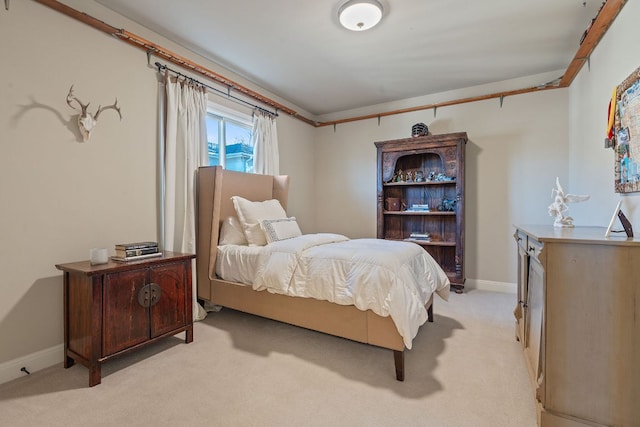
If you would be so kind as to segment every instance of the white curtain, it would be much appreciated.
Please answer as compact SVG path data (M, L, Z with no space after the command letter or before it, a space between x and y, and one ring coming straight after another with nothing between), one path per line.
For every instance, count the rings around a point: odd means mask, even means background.
M254 113L252 137L252 144L254 148L254 172L258 174L275 175L279 175L279 158L277 132L275 116L259 112Z
M195 227L196 191L195 180L198 167L208 165L208 157L206 133L206 112L207 98L205 89L198 85L170 77L167 70L163 77L164 92L160 97L160 113L162 126L161 133L161 180L162 204L161 208L162 236L163 250L196 254L196 232ZM201 320L206 316L206 312L197 302L197 277L194 260L192 267L193 295L193 320Z

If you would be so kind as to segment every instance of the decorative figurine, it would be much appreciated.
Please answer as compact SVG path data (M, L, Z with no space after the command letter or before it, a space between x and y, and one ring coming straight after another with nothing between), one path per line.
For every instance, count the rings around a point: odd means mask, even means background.
M441 211L446 212L450 212L455 211L456 207L457 201L456 199L442 199L442 204L438 206L438 210Z
M565 194L564 191L559 182L558 176L556 179L556 188L552 189L552 197L554 197L554 202L548 207L549 215L555 217L554 227L574 227L573 222L573 218L569 216L565 216L564 214L568 209L567 203L576 203L588 200L591 196L587 195L581 195Z

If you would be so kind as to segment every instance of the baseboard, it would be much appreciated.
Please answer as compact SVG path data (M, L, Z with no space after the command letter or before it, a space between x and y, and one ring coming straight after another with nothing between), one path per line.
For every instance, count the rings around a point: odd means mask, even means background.
M28 375L20 369L24 367L30 374L40 370L62 362L64 350L63 343L56 346L46 349L18 358L0 364L0 384Z
M516 294L517 292L517 286L515 283L501 282L491 281L476 279L466 279L465 284L465 289L473 289Z

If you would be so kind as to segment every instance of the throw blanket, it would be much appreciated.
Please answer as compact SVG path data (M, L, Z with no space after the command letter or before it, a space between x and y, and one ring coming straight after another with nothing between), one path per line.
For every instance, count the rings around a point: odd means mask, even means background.
M421 325L428 319L425 304L434 292L447 301L450 283L445 273L429 254L417 244L379 239L350 239L340 234L318 233L274 242L266 246L252 288L290 296L309 297L344 305L354 305L361 310L370 310L383 317L391 316L407 348L411 349L412 341Z

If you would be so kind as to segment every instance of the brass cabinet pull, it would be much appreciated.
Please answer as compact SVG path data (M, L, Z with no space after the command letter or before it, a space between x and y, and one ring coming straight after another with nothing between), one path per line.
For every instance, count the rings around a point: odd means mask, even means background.
M150 301L150 306L157 304L162 294L162 289L158 284L152 283L147 285L149 288L151 296Z
M141 306L146 307L144 308L153 306L157 304L162 294L162 289L158 284L152 283L143 286L140 290L138 294L138 301Z
M138 303L143 307L149 307L149 302L150 294L147 285L144 285L140 290L138 294Z

